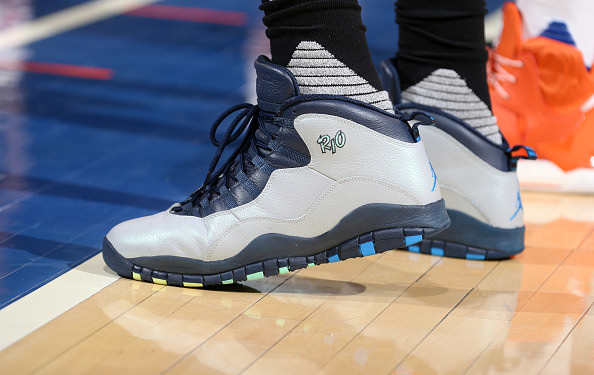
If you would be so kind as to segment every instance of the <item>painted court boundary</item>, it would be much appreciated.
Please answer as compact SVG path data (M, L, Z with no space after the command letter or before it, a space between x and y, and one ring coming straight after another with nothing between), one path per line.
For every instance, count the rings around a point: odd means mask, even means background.
M89 260L29 294L0 310L0 350L4 349L86 299L117 280L119 276L107 270L107 269L100 253Z
M157 2L159 0L93 0L40 18L5 30L0 32L0 51L17 47L28 44L80 27L105 19L128 12L145 5Z
M117 280L118 276L108 271L100 253L89 260L29 294L0 310L0 350L4 349L86 299ZM5 30L0 32L0 51L22 46L105 19L128 12L142 6L156 2L159 0L94 0L75 6Z

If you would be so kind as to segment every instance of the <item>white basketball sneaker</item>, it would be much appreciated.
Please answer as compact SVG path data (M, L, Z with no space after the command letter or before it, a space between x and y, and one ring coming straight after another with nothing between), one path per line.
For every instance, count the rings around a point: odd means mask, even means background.
M367 104L340 96L322 95L301 95L294 77L286 68L272 64L264 56L256 60L258 105L239 105L225 112L213 125L213 133L224 118L236 111L241 111L221 141L213 140L219 150L204 184L186 200L161 213L124 222L113 228L105 237L103 249L104 262L121 276L155 283L190 287L231 283L279 274L309 266L375 254L415 243L449 226L449 218L423 144L412 135L412 130L400 114L394 115ZM220 169L213 171L223 148L245 130L246 136L240 147Z
M420 134L426 146L429 157L436 172L451 223L449 228L415 245L404 248L410 251L442 256L479 260L508 258L523 251L524 247L524 238L523 209L518 181L515 170L518 158L535 158L533 151L523 146L509 148L504 138L501 146L449 111L415 102L403 102L396 68L393 60L385 60L380 66L380 77L392 100L398 110L406 114L421 111L430 115L435 121L435 126L419 126ZM512 156L521 149L525 150L524 156ZM489 127L494 119L486 119ZM497 130L492 136L501 136Z

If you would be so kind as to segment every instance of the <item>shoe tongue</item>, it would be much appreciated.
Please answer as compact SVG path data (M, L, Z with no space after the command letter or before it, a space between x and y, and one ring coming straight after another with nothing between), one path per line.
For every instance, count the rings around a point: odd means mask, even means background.
M519 54L522 43L522 19L519 11L514 3L509 2L504 4L503 9L503 28L500 37L499 43L497 47L497 53L505 57L515 59Z
M287 68L274 64L268 60L265 56L260 56L254 63L257 75L256 89L258 100L258 104L262 110L270 112L276 112L280 107L280 105L288 99L299 94L298 86L294 77Z

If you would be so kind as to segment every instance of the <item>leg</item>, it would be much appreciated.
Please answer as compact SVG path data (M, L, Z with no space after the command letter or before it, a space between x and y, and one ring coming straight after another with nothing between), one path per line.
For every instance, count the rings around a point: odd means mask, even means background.
M436 127L420 127L420 133L436 172L452 224L450 228L419 245L411 246L407 250L439 255L472 259L494 259L507 258L522 251L524 247L523 212L515 169L515 160L499 131L495 117L491 113L485 66L487 61L483 32L484 26L484 4L482 0L472 2L464 1L447 2L428 0L421 6L418 1L400 0L397 4L397 19L401 32L397 58L382 63L382 80L399 110L406 112L424 111L436 119Z
M412 244L448 226L449 220L425 150L401 115L382 109L388 95L379 88L376 73L365 65L370 63L362 35L353 38L362 44L354 48L363 51L353 62L334 36L324 40L324 35L335 35L333 30L350 31L341 24L360 25L351 30L356 34L363 32L356 1L277 1L263 3L274 62L263 56L256 60L258 106L246 104L233 107L215 121L211 135L213 143L219 147L203 185L187 199L158 214L124 222L113 228L104 239L103 255L107 264L121 276L168 285L195 286L226 284L275 275L314 265L374 254ZM238 137L245 130L245 138L231 158L215 171L216 165L224 147ZM216 129L225 117L240 111L221 141L215 138Z

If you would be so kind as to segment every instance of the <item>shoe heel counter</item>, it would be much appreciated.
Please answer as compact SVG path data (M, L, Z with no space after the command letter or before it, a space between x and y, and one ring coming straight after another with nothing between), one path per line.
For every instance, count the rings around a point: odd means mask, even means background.
M437 172L437 176L448 209L453 209L469 215L492 226L509 229L516 228L523 226L523 207L516 173L512 171L502 171L492 166L473 153L447 133L437 128L422 128L421 136L427 146L428 154L433 166Z
M404 142L377 132L350 120L336 116L321 114L305 114L295 118L295 128L309 149L311 156L309 167L336 181L347 178L357 177L366 178L391 186L393 190L401 192L401 198L393 197L389 200L398 204L426 204L441 200L441 195L435 172L422 142L414 143ZM389 119L396 123L398 119Z

